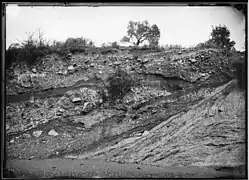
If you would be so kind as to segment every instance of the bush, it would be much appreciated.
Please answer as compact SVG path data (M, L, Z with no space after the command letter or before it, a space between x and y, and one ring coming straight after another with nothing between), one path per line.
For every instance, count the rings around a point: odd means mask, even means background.
M111 45L112 49L113 48L119 49L119 44L118 46L117 42L112 42Z
M164 50L164 48L163 50L160 46L156 45L150 45L151 50L153 50L155 52L160 52Z
M19 63L20 62L25 62L26 64L31 66L32 65L40 58L50 53L50 48L48 44L43 37L43 35L39 30L38 34L39 33L38 39L35 39L34 37L34 33L30 33L27 38L27 40L25 40L22 42L10 45L10 46L7 51L6 49L6 54L5 59L6 57L6 62L7 68L9 68L13 62Z
M108 92L109 96L109 100L113 102L114 101L119 98L121 98L120 99L124 97L124 95L130 91L132 86L134 85L134 81L130 75L123 70L119 68L112 76L108 78L109 83Z
M12 63L17 61L17 58L20 51L20 48L16 47L18 46L13 46L11 45L8 49L7 51L6 49L5 56L6 67L8 68L10 67Z
M197 44L195 48L199 49L212 48L217 48L215 49L220 48L219 46L215 44L216 43L212 41L214 40L210 40L206 41L207 42Z
M6 62L7 68L9 68L13 62L19 63L20 62L24 62L31 66L32 65L40 58L48 54L49 52L48 48L46 47L38 46L38 47L35 45L26 45L22 47L10 47L6 52Z
M27 64L31 66L32 65L40 58L46 55L47 54L45 50L45 48L41 47L31 46L27 46L29 47L25 47L24 50L24 56L26 60Z
M247 81L247 74L245 66L245 61L243 60L239 60L232 62L232 65L235 69L235 76L238 80L238 85L240 89L245 89Z
M60 46L64 49L68 49L67 50L74 54L77 53L84 53L86 48L89 47L93 47L94 45L92 41L88 39L81 37L79 38L68 38L65 42L65 43Z

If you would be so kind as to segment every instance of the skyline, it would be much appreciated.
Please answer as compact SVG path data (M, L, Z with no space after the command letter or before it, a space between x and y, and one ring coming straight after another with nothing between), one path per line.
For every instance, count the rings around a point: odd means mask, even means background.
M236 10L230 7L202 6L191 7L185 6L144 6L140 7L136 6L132 7L112 6L88 7L87 6L75 7L15 7L7 6L6 11L6 49L11 43L15 43L17 39L21 41L27 38L27 33L31 33L35 32L40 28L47 40L65 41L68 37L82 37L87 38L95 42L95 45L99 46L104 43L117 41L119 44L122 37L126 35L127 27L129 21L141 21L148 20L150 25L155 24L159 27L161 34L159 45L181 45L185 47L196 45L209 39L212 27L220 24L227 26L231 33L231 40L236 41L235 48L238 50L242 50L244 46L245 36L245 17Z

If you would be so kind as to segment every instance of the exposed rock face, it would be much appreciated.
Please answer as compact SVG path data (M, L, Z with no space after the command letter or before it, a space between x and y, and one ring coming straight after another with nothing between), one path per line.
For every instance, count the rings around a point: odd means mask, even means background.
M42 77L39 73L27 73L17 82L27 87L25 91L37 82L42 89L36 93L31 92L28 97L34 94L34 99L26 99L10 103L6 106L8 129L8 155L12 158L47 158L54 155L59 156L67 154L85 155L90 158L104 159L109 161L130 162L158 165L201 166L232 165L243 163L245 138L244 133L245 129L244 125L245 119L244 94L233 89L233 82L220 86L230 80L230 67L227 63L228 59L220 52L215 50L207 50L190 52L182 50L178 55L178 51L170 52L162 52L150 54L141 53L136 57L131 54L102 54L95 56L75 55L70 64L77 64L78 71L74 71L77 67L73 65L68 69L68 64L56 60L51 57L44 60L44 68L37 67L37 72L45 71ZM113 105L107 101L108 93L107 88L110 84L107 79L115 71L116 65L132 76L138 83L121 99L116 100ZM36 133L36 138L32 136L33 129L42 129L43 134ZM87 151L97 151L97 154L89 155ZM8 91L18 91L11 86ZM9 83L15 85L15 78ZM56 73L61 70L61 75ZM20 94L17 98L22 98Z
M120 147L122 149L126 149L108 160L113 161L135 162L145 164L183 166L233 166L243 164L245 163L245 97L243 93L234 88L234 82L229 82L229 83L219 87L209 94L207 94L205 99L193 106L188 112L175 115L151 130L142 138L132 143L127 144ZM114 154L116 153L115 148L110 152ZM100 158L97 154L94 158Z
M229 80L229 75L231 77L232 69L228 62L228 58L220 52L216 50L211 49L207 50L202 50L195 52L183 55L183 54L178 56L172 57L173 61L169 61L161 60L157 63L153 62L153 61L147 64L144 73L149 74L156 74L161 75L165 77L176 77L189 82L196 82L201 81L205 84L206 83L211 83L209 82L203 82L210 77L210 81L212 81L212 76L219 76L219 81L224 81ZM205 77L203 80L203 73L205 73Z

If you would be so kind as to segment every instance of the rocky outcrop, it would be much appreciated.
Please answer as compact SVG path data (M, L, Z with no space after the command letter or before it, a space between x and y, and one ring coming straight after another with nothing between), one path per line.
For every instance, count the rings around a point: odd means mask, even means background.
M67 87L72 85L84 77L89 75L94 72L94 73L101 74L100 72L109 73L113 73L117 67L119 67L129 73L153 75L160 75L166 78L176 78L183 81L200 84L208 84L219 81L220 83L224 83L231 79L232 74L230 72L231 67L228 62L230 57L218 50L212 49L206 49L197 51L183 50L181 54L174 53L174 51L164 52L160 52L142 53L135 55L128 53L109 54L105 55L98 54L93 56L74 55L69 64L64 61L59 57L55 55L46 56L35 69L37 70L32 74L37 74L36 76L32 75L32 78L29 72L23 74L21 80L18 74L19 79L17 82L17 77L7 84L7 94L15 94L16 90L22 87L13 87L16 81L17 84L26 88L31 88L44 89L54 87ZM27 67L23 67L20 71L24 70L29 71ZM42 72L48 72L42 76L38 76ZM138 59L133 59L136 55ZM27 89L23 89L22 91L27 91Z
M212 49L208 49L206 50L202 50L194 52L183 54L179 56L172 56L170 61L162 59L156 63L151 62L146 65L142 73L151 74L156 74L161 75L167 78L174 77L193 83L197 83L204 84L207 79L210 79L209 84L211 80L212 82L212 77L217 76L219 77L219 81L224 83L228 80L231 80L232 74L232 68L228 61L229 60L226 55L219 51Z
M23 76L19 83L33 88L34 78L42 90L29 93L27 99L9 102L6 110L7 132L7 149L9 158L43 158L72 155L89 158L101 159L123 163L130 162L158 165L199 166L233 165L241 163L243 158L245 138L243 133L244 129L244 94L235 90L233 82L225 84L229 80L230 67L225 56L218 50L208 50L200 51L164 52L142 53L135 59L134 55L125 53L119 54L76 55L71 59L70 64L62 63L61 59L54 60L52 56L47 62L44 58L43 69L36 66L37 72L29 73L29 77ZM102 97L108 97L107 87L111 84L107 81L117 67L123 69L135 79L134 87L121 99L119 99L111 104ZM42 71L46 71L43 76L39 76ZM10 84L15 84L15 77ZM30 85L26 79L32 81ZM57 74L60 70L62 74Z
M131 163L137 163L159 165L182 166L237 166L245 163L245 98L244 93L235 88L235 82L230 82L217 88L206 96L202 101L191 107L189 111L185 113L180 113L168 119L149 131L146 135L132 142L128 142L123 145L116 148L109 148L109 150L96 153L90 156L97 159L101 158L112 161ZM106 159L104 154L107 153L116 154Z

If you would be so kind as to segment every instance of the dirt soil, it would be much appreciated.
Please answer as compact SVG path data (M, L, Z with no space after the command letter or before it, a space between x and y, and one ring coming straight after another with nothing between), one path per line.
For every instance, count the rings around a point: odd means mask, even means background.
M81 55L74 55L69 65L55 55L44 58L43 67L36 67L35 73L28 69L18 71L8 72L8 77L12 77L6 88L6 156L8 168L14 171L18 176L47 177L61 176L90 177L97 175L101 177L145 177L215 177L245 177L245 142L245 91L237 86L238 82L234 78L234 70L229 63L229 57L221 51L214 49L201 50L183 53L169 52L150 52L140 54L139 59L134 59L133 53L126 51L113 54ZM118 67L126 71L137 83L123 98L111 103L103 99L103 94L107 94L106 89L109 85L108 79Z
M35 159L33 160L12 160L8 162L9 169L15 172L17 177L20 178L24 177L32 179L39 178L67 178L90 178L94 177L99 178L173 178L215 178L238 177L243 177L243 175L239 173L242 169L241 167L239 172L236 168L232 169L228 172L224 172L221 170L217 170L214 168L206 167L208 168L194 167L174 167L170 166L160 167L146 165L134 164L129 164L107 163L103 161L89 160L56 159L52 159L40 160Z

